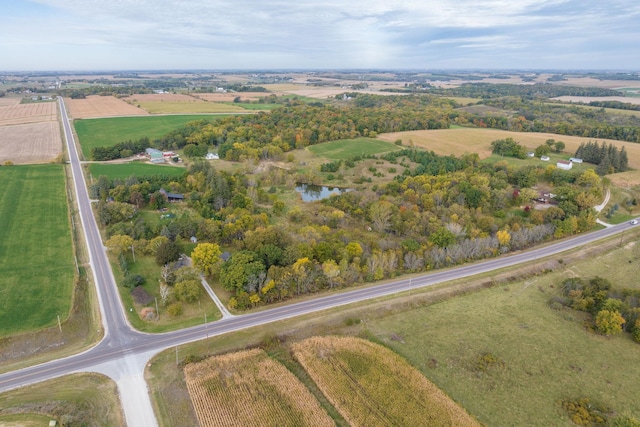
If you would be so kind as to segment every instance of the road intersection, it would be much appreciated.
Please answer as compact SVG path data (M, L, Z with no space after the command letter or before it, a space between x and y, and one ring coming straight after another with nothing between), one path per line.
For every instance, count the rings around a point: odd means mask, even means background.
M370 299L381 297L513 266L570 250L622 232L632 226L627 222L524 252L463 266L344 292L337 292L313 299L237 316L226 316L218 321L163 334L147 334L134 330L128 322L92 210L73 135L63 100L60 96L59 101L79 211L90 256L90 264L96 286L105 333L103 339L91 349L75 355L0 375L0 392L77 372L99 372L112 378L117 384L127 425L137 427L158 425L153 411L144 377L144 368L152 357L161 351L188 343L261 325Z

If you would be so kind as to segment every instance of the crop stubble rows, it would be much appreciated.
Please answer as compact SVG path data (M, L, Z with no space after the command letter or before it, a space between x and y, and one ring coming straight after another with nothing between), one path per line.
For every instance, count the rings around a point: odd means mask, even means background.
M269 358L260 348L211 358L201 362L189 364L184 369L187 386L201 427L218 426L333 426L334 424L315 398L292 373L279 363Z
M415 426L475 426L480 425L451 399L398 355L379 345L355 337L314 337L292 345L294 357L305 369L320 389L347 421L353 426L387 426L392 425Z

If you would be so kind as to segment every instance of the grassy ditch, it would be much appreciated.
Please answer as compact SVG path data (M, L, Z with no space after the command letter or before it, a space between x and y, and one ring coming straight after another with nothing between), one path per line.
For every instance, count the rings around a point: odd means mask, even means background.
M49 420L56 420L61 426L121 426L125 425L115 383L109 379L99 374L74 374L18 389L0 394L0 425L40 426L47 425Z

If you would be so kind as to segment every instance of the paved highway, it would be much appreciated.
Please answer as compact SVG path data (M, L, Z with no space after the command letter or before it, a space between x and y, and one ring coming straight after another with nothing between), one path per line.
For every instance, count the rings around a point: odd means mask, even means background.
M127 423L131 426L157 426L142 374L145 365L152 356L163 350L187 343L260 325L365 300L397 293L512 266L590 244L594 241L620 233L633 225L624 223L525 252L464 266L345 292L338 292L314 299L243 315L224 318L216 322L162 334L146 334L135 331L128 323L120 300L115 282L92 210L63 98L59 98L64 130L67 143L79 209L102 314L105 331L104 338L94 347L80 354L0 375L0 392L75 372L102 372L113 378L118 385Z

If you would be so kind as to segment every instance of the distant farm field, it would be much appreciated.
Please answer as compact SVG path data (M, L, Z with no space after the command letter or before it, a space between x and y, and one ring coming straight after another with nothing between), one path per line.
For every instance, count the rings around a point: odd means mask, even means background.
M50 162L62 153L62 142L60 132L60 124L56 121L47 121L45 122L7 126L0 126L0 165L9 160L15 164L29 164Z
M74 120L74 127L84 154L88 156L92 148L110 146L128 140L137 140L144 137L148 137L153 140L162 136L173 130L177 129L189 122L197 120L217 120L225 115L169 115L163 116L125 117L83 120Z
M436 152L443 155L454 155L458 156L467 153L478 153L481 159L491 156L491 142L498 139L513 138L528 149L533 151L537 146L544 144L547 139L553 139L564 142L566 146L564 153L569 156L573 155L582 142L594 141L610 143L620 148L624 146L628 154L629 166L633 168L640 168L640 144L622 141L603 139L597 139L546 133L516 132L482 128L458 128L452 129L412 131L381 134L378 139L391 142L401 138L404 146L412 145Z
M215 102L232 102L235 98L239 97L243 100L256 100L263 97L270 95L270 92L227 92L225 93L194 93L190 95L196 98L201 99L206 101Z
M0 107L0 126L22 124L38 122L53 121L57 120L57 102L37 102L39 103L21 104L4 106Z
M342 160L351 158L355 156L372 155L394 151L400 149L395 144L381 140L369 138L359 138L355 139L350 139L333 141L310 146L307 149L316 155L335 160Z
M189 101L140 101L135 104L151 114L186 114L209 113L232 113L245 112L246 110L238 106L219 103L208 102L191 98Z
M594 101L615 101L625 103L636 104L636 105L640 104L640 98L634 97L612 96L605 97L589 96L562 96L554 98L551 99L567 102L573 102L588 103Z
M138 162L131 162L127 163L112 164L100 163L93 163L88 165L89 171L95 180L102 175L109 177L111 179L125 179L133 175L140 178L147 176L162 175L179 177L187 170L183 167L167 165L160 165Z
M283 365L270 358L263 350L255 349L211 358L201 362L188 364L184 369L186 383L200 426L204 427L223 426L247 426L251 425L272 426L331 426L335 425L316 399L294 375Z
M305 369L323 393L350 424L356 426L463 426L467 427L480 425L450 398L422 375L399 355L384 347L359 338L358 337L314 337L292 345L294 357Z
M82 99L77 99L65 98L65 104L68 110L70 118L75 119L121 116L143 115L147 115L147 112L120 99L110 96L104 96L92 95Z
M0 167L0 255L0 337L53 325L57 322L58 314L63 321L67 316L70 308L75 268L68 216L64 171L62 165L38 165L34 166L22 166Z

